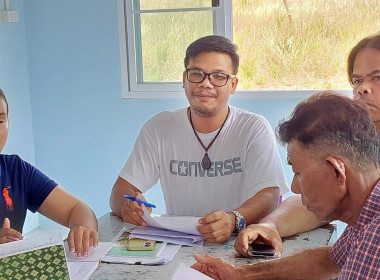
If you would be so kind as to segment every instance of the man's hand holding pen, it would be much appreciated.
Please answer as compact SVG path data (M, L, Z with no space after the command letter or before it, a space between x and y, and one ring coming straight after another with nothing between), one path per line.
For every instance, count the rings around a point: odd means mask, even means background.
M125 202L123 207L122 218L124 222L126 222L137 225L142 226L146 226L146 222L142 219L143 214L144 215L143 211L141 207L142 204L146 205L146 207L149 213L153 212L152 211L152 207L156 207L153 204L147 203L145 198L144 197L141 193L136 193L132 195L124 195L125 199Z

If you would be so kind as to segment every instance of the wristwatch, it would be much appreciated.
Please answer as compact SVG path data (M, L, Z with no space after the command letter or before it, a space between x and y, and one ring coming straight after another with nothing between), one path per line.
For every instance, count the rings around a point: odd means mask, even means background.
M232 210L232 212L235 216L235 226L236 230L238 233L243 230L246 226L246 221L244 217L237 211L236 210Z

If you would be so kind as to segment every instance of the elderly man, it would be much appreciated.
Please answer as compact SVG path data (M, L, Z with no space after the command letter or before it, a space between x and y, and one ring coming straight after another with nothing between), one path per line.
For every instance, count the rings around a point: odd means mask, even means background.
M235 249L243 255L247 256L248 245L258 238L273 246L280 254L282 250L282 246L281 237L289 236L315 228L323 224L312 212L307 211L306 207L302 205L300 195L293 195L287 199L278 207L258 224L253 224L239 234L235 244ZM354 99L362 103L366 106L370 113L371 118L375 125L378 135L380 132L380 33L366 37L358 42L352 49L349 54L347 61L347 69L348 79L353 88L353 93Z
M216 279L329 279L339 275L339 279L380 279L380 250L379 246L380 236L380 168L379 164L380 140L377 135L375 126L369 115L367 108L358 102L332 92L324 92L315 95L297 105L289 120L282 122L278 129L279 140L287 146L289 164L291 165L294 173L292 184L292 191L301 194L303 204L321 221L341 220L349 225L343 234L333 246L306 250L296 254L271 261L237 267L230 265L221 259L205 256L195 256L197 263L192 267Z

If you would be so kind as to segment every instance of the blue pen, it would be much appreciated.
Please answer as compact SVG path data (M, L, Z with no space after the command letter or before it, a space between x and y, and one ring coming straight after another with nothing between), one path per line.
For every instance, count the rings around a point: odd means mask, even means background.
M139 203L141 203L147 206L152 208L156 208L156 206L145 201L144 201L137 199L134 197L128 195L124 195L124 197L133 201L135 201Z

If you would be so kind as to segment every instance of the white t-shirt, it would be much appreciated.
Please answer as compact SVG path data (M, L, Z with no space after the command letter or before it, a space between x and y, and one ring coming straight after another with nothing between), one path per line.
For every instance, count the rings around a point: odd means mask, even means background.
M286 193L288 189L273 131L265 118L259 115L231 106L230 113L219 135L207 153L212 163L210 170L204 170L201 165L205 151L195 136L187 116L187 108L183 108L173 111L167 111L157 114L144 124L137 139L133 150L119 176L138 188L141 192L145 192L159 181L162 189L168 214L202 216L216 210L230 211L237 208L248 199L264 188L276 186L280 188L280 194ZM198 133L206 148L218 131L207 134Z

